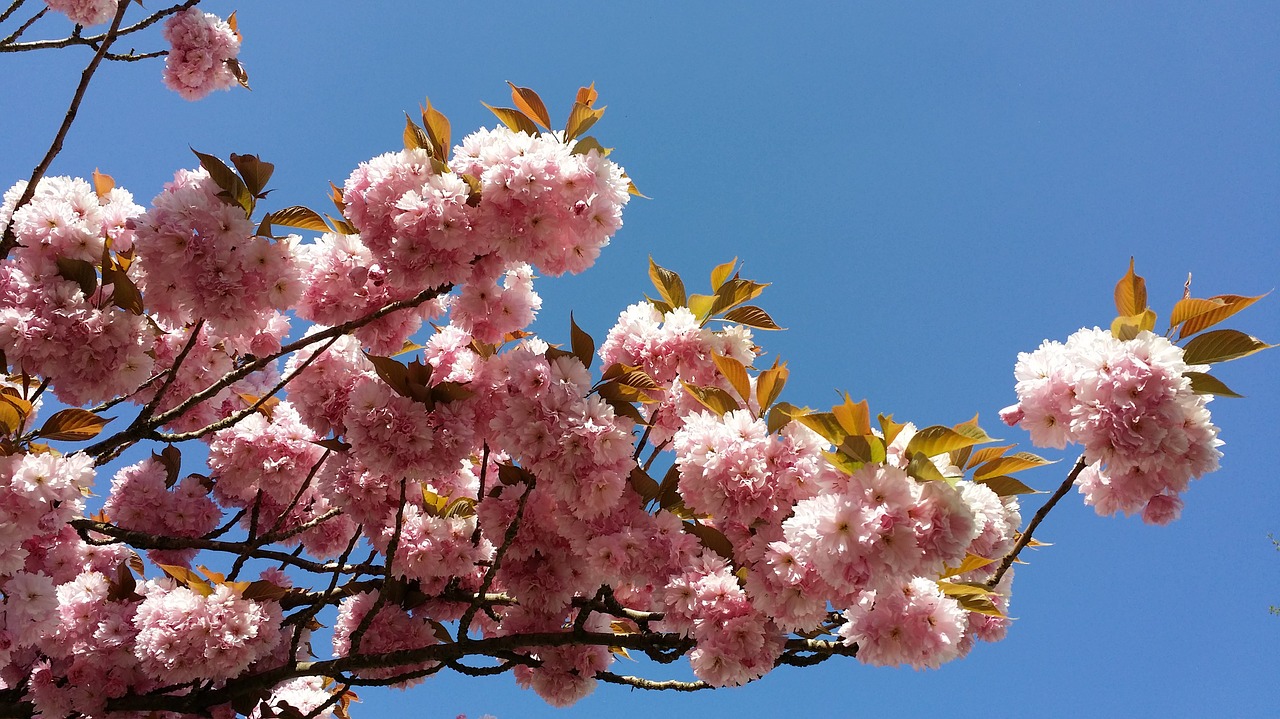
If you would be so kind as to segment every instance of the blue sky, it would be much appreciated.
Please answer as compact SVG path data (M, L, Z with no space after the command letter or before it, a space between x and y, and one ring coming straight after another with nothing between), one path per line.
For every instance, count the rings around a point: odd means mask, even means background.
M189 104L160 86L160 62L107 66L99 75L53 172L85 176L100 167L145 203L178 168L195 165L187 146L211 153L254 152L277 164L272 202L323 207L328 180L340 183L360 161L399 147L404 110L414 111L425 96L451 117L455 137L495 120L479 103L508 104L507 79L537 89L560 118L577 87L594 81L609 112L593 130L648 197L628 206L624 227L590 273L538 283L544 304L537 327L550 341L566 341L570 309L581 326L601 339L619 310L648 292L647 256L678 271L696 288L713 265L738 256L751 278L774 283L760 301L788 331L758 338L793 369L784 400L828 407L842 390L901 420L952 424L980 412L991 434L1025 444L1025 433L998 426L995 412L1012 401L1015 353L1113 318L1112 288L1133 255L1163 318L1192 271L1195 295L1268 293L1280 279L1280 7L1270 3L614 3L210 2L205 9L224 15L237 9L253 92L237 90ZM1248 398L1211 404L1226 443L1222 470L1193 485L1182 520L1163 528L1095 516L1072 493L1040 534L1055 546L1036 551L1015 581L1010 636L936 672L872 669L848 660L776 672L744 689L687 695L641 693L605 687L570 710L554 711L510 680L440 676L407 693L365 690L362 716L612 716L928 715L969 710L993 716L1267 716L1280 712L1280 689L1274 679L1280 623L1266 608L1280 601L1280 557L1266 536L1280 530L1280 493L1271 461L1280 433L1280 351L1225 364L1215 373ZM0 183L25 178L47 145L89 53L74 50L3 56ZM1230 325L1280 343L1280 297L1270 297ZM1055 488L1074 455L1024 478L1039 489ZM656 679L672 669L638 666Z

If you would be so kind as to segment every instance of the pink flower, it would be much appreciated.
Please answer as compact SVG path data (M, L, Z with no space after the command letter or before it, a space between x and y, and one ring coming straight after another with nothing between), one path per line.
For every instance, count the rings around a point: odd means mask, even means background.
M113 18L117 10L119 0L45 0L45 4L51 9L63 13L73 22L80 25L89 26L105 22Z
M170 45L163 77L166 85L188 100L197 100L216 90L229 89L237 80L234 65L240 46L240 36L225 21L215 15L202 12L195 8L189 8L171 17L164 25L164 36Z

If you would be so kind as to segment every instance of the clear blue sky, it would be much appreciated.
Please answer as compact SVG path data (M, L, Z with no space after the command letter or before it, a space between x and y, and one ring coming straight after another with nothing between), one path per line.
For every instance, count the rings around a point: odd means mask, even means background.
M479 103L507 104L506 79L537 89L560 118L577 86L594 81L609 112L594 131L652 200L632 202L622 230L588 275L538 283L545 303L538 327L552 341L566 341L569 314L599 339L621 309L647 291L646 256L680 271L696 287L713 265L737 255L752 278L774 282L761 301L789 331L763 335L759 342L791 363L792 379L784 398L798 405L829 406L840 389L870 400L872 409L923 424L959 422L980 411L992 434L1025 443L1026 434L998 426L995 412L1011 402L1015 353L1112 319L1111 289L1133 254L1163 315L1192 271L1196 295L1267 293L1280 283L1280 9L1275 3L616 3L210 2L205 7L223 15L237 9L253 92L234 91L189 104L160 86L160 62L107 66L96 83L54 172L85 176L100 167L145 203L177 169L195 164L187 146L218 154L254 152L277 164L273 203L323 205L328 180L340 183L358 162L399 147L404 115L426 96L452 119L455 137L494 120ZM363 717L544 716L932 716L957 711L992 716L1274 716L1280 713L1276 652L1280 623L1266 608L1280 601L1280 557L1266 536L1280 530L1280 487L1273 462L1280 433L1280 350L1225 365L1216 373L1249 398L1211 404L1225 440L1223 469L1192 486L1182 520L1164 529L1095 516L1072 494L1041 533L1054 547L1038 550L1016 578L1010 637L934 672L870 669L850 660L776 672L747 688L694 695L646 694L603 686L572 709L556 712L510 680L440 676L407 693L365 690ZM24 178L50 140L88 52L1 56L0 183ZM1273 295L1231 325L1280 342L1280 298ZM1026 474L1026 482L1051 490L1067 469L1060 465Z

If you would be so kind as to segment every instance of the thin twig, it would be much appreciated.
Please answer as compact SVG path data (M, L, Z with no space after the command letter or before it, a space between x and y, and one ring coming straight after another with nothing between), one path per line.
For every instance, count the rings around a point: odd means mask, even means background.
M95 546L104 546L123 543L137 549L200 549L239 555L245 548L244 542L231 542L198 538L173 537L156 535L121 528L108 523L81 518L72 520L70 524L78 531L85 542ZM327 574L336 570L346 574L383 574L384 568L367 564L353 565L316 562L299 558L280 551L257 548L248 554L252 558L283 562L306 571ZM102 534L112 539L105 540L89 537L91 533Z
M519 499L516 512L511 523L506 530L502 544L497 548L477 594L479 596L485 595L491 587L499 569L503 558L518 534L523 515L529 496L534 488L532 484L526 484L524 492ZM457 634L459 642L467 639L471 623L480 605L473 603L464 613L460 620Z
M45 7L36 13L11 34L2 40L0 40L0 51L2 51L12 43L36 22L47 13L49 7Z
M402 478L400 482L399 505L396 512L394 528L386 552L386 581L392 581L394 577L394 570L393 565L403 526L403 518L406 501L406 492L407 478ZM385 584L383 590L379 592L372 606L362 618L360 623L349 637L350 654L358 654L361 641L371 626L377 614L385 604L387 597Z
M132 424L132 426L139 426L145 423L154 413L177 378L179 370L192 350L198 342L201 331L204 325L204 319L200 317L191 329L189 338L169 368L167 376L150 401L146 403Z
M63 143L77 115L91 79L115 37L129 4L128 2L121 2L100 47L84 70L63 121L45 156L34 169L26 187L14 207L14 213L33 197L38 183L62 148ZM7 258L10 251L18 243L14 229L16 222L10 221L6 227L0 243L0 259Z
M311 355L290 373L284 377L268 391L264 393L248 407L224 418L199 429L183 433L155 433L154 438L158 440L173 443L199 438L209 433L222 430L235 425L264 406L274 395L280 391L303 371L321 354L334 344L339 337L335 335L322 347Z
M104 58L109 61L126 62L135 62L143 60L167 56L170 52L166 50L161 50L138 54L133 49L129 53L125 54L108 53Z
M596 672L595 678L608 683L624 685L646 690L667 690L689 692L715 688L703 681L690 682L677 680L667 680L663 681L651 680L633 676L621 675L610 672Z
M1064 481L1049 499L1035 514L1013 548L1004 558L992 578L988 581L987 586L994 588L1000 581L1006 572L1014 562L1021 550L1027 546L1031 540L1034 532L1061 498L1067 494L1078 476L1087 466L1085 456L1082 454Z
M0 44L0 52L19 52L46 49L64 48L76 45L85 45L93 47L110 37L121 37L140 31L171 15L198 5L201 0L187 0L186 2L158 11L139 22L119 30L113 34L109 31L101 35L81 36L76 32L65 38L54 40L44 40L13 44ZM121 1L122 7L130 3Z
M85 454L96 455L105 453L118 444L148 437L156 428L173 421L198 404L214 396L223 389L246 376L265 367L279 358L336 336L349 333L395 311L415 307L449 292L453 285L447 284L439 287L427 289L410 298L390 303L367 315L315 333L284 346L278 351L239 366L222 377L203 390L191 394L179 405L152 418L143 425L122 431L83 450Z
M0 14L0 23L4 22L16 12L24 4L26 0L15 0L10 6Z

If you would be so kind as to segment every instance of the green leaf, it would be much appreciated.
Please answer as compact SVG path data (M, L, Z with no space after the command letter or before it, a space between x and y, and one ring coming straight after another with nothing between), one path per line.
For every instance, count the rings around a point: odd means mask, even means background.
M936 481L949 481L925 453L917 451L912 454L906 471L908 475L921 482Z
M882 463L886 458L886 446L884 440L874 435L851 435L845 438L838 448L839 452L862 463Z
M959 425L953 428L936 425L921 429L908 443L906 450L908 454L921 452L930 457L962 448L994 441L980 428L975 425Z
M679 275L672 271L657 265L650 256L649 263L649 276L654 286L665 301L672 307L686 306L686 293L684 285Z
M717 387L696 385L682 381L682 385L687 393L708 409L718 415L722 416L728 412L740 409L738 402L725 391Z
M1186 372L1185 376L1190 379L1192 391L1198 394L1209 394L1221 396L1240 398L1244 396L1233 391L1217 378L1205 373L1193 372Z
M716 300L714 296L694 294L687 297L687 306L690 311L703 325L711 315L711 310Z
M864 461L857 459L841 452L834 452L824 451L821 455L834 467L847 475L851 475L866 464Z
M1025 494L1034 494L1038 492L1019 480L1015 478L1007 476L996 476L987 478L981 480L977 480L977 483L985 485L999 496L1004 497Z
M1238 331L1224 329L1204 333L1193 338L1184 346L1184 361L1189 365L1211 364L1240 358L1274 346Z
M805 414L797 414L791 416L817 433L833 445L838 447L849 434L842 426L834 414L829 412L812 412Z
M593 149L602 157L606 157L612 152L612 148L603 147L596 138L590 136L586 136L578 139L570 154L583 155L588 155Z
M967 611L999 618L1007 618L1005 614L999 610L991 599L987 597L966 595L953 597L959 605Z
M496 108L485 103L481 103L496 115L502 123L514 132L522 132L532 136L539 135L537 128L532 120L520 111L512 108Z
M1134 261L1131 257L1129 269L1125 276L1118 282L1114 291L1116 308L1119 315L1123 317L1141 314L1147 307L1147 293L1144 279L1134 273Z

